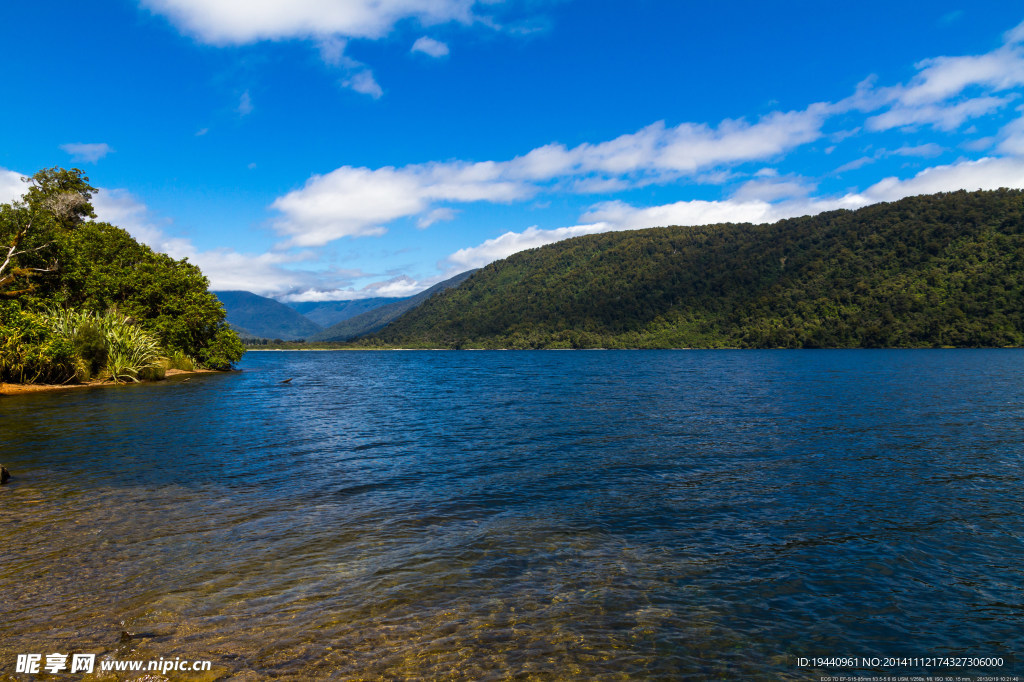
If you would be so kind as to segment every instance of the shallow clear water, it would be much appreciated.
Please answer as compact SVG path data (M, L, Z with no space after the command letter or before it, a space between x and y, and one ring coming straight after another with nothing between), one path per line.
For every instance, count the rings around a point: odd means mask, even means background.
M148 385L0 398L0 459L17 477L0 490L0 680L13 672L15 653L85 651L109 657L211 659L216 673L292 679L816 679L821 672L797 666L797 656L1004 656L1010 673L1024 637L1024 351L267 352L246 355L242 372Z

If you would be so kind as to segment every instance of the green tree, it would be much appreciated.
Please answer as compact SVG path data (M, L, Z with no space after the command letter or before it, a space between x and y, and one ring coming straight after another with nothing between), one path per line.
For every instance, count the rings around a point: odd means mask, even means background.
M0 298L13 299L31 294L39 288L39 277L59 272L62 238L81 224L85 218L96 217L89 199L95 191L80 169L49 168L39 171L30 178L23 178L30 186L21 201L0 205L0 294Z

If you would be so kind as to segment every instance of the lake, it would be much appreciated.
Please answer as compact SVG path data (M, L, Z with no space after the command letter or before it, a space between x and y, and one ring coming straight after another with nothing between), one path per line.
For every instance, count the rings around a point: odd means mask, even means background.
M199 659L212 661L213 672L175 677L197 681L231 673L235 679L818 679L821 674L853 674L854 668L800 665L800 657L1002 657L1003 667L934 667L921 662L856 666L862 674L1014 674L1024 634L1024 352L1017 350L815 351L251 352L236 372L144 385L0 397L0 459L16 477L0 489L0 679L12 674L17 653L93 652L101 659Z

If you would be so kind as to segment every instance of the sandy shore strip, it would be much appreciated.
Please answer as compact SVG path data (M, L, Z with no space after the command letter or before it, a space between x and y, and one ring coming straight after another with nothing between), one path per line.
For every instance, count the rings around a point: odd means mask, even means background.
M106 381L91 381L86 383L76 384L61 384L57 385L45 384L30 384L0 383L0 395L14 395L28 393L71 390L112 386L120 386L129 385L134 382L118 383ZM165 378L207 373L216 373L218 370L200 369L192 370L168 369L165 374ZM141 381L137 383L156 383L152 381Z

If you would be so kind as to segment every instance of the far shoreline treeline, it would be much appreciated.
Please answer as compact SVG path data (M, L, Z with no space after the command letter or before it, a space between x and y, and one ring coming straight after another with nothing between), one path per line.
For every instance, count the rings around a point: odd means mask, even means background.
M156 252L132 238L125 230L97 220L90 200L96 191L80 169L49 168L24 179L29 186L20 200L0 206L0 382L19 384L78 384L92 382L123 382L162 378L168 370L230 369L246 352L236 334L226 325L224 308L209 291L209 283L196 265Z

